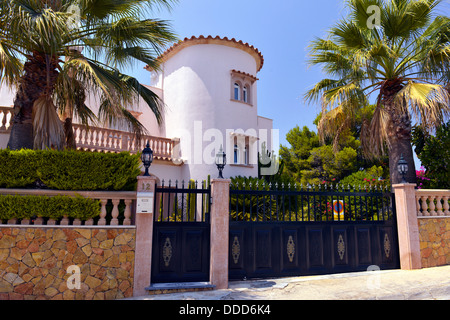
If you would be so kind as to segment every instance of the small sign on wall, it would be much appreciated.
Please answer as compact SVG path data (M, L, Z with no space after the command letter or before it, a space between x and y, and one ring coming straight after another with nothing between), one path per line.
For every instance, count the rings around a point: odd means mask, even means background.
M137 194L137 208L136 212L139 213L153 213L153 210L154 196L153 192L141 192Z

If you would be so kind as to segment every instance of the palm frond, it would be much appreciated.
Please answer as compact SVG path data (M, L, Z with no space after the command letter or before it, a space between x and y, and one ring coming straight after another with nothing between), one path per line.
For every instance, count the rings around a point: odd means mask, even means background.
M409 81L407 85L396 95L396 102L399 104L403 104L405 100L409 105L413 115L418 123L422 125L422 127L432 130L441 124L445 118L450 115L450 95L444 86L433 84L420 83Z
M46 95L43 95L35 101L33 109L33 119L34 141L34 149L39 149L54 148L60 150L64 149L64 142L65 138L63 126L59 118L52 98Z
M368 159L375 159L385 155L386 151L386 146L390 149L390 141L389 137L390 131L390 116L382 106L379 103L376 108L371 121L364 120L361 129L361 144L364 157Z

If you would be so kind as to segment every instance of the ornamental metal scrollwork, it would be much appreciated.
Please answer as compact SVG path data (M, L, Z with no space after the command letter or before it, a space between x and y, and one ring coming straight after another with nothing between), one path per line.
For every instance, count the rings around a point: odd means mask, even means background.
M240 254L240 244L237 236L235 236L233 242L232 246L232 250L231 250L234 263L237 264L239 260Z
M389 237L387 233L385 233L384 242L384 251L387 259L388 257L389 259L391 248L391 243Z
M292 263L294 259L295 253L295 244L292 236L289 236L288 242L287 245L287 254L290 262Z
M342 235L339 235L338 241L337 244L337 249L339 256L340 260L342 261L344 259L346 247L345 249L345 243L343 238Z
M164 244L163 249L163 259L166 267L167 267L171 264L170 263L172 256L172 245L169 237L167 237Z

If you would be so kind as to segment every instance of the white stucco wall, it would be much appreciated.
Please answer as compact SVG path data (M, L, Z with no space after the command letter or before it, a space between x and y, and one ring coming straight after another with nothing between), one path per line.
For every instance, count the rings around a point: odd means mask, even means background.
M232 91L231 70L235 70L255 76L257 72L257 63L254 57L238 48L215 44L198 44L182 49L163 64L163 74L159 76L156 86L162 87L164 92L164 100L168 108L165 117L165 126L167 138L177 137L181 138L183 157L187 162L183 169L183 179L193 178L202 179L208 174L217 176L217 169L214 164L214 156L221 144L226 149L229 164L233 159L233 144L229 133L239 129L247 133L258 133L257 99L257 83L252 84L251 97L252 105L232 100ZM257 175L257 167L256 162L254 166L228 166L224 172L226 176L243 175Z

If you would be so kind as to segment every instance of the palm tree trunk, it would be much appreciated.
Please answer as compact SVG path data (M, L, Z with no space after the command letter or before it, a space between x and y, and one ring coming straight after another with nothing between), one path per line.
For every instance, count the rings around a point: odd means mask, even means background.
M403 108L403 110L399 112L399 107L394 105L393 98L394 95L392 91L390 95L384 97L386 97L383 102L387 112L390 116L390 120L388 137L389 141L389 164L391 185L401 183L403 179L402 175L398 171L397 165L402 156L408 165L408 170L405 176L406 183L417 183L414 155L412 145L412 128L411 119L407 108Z
M72 119L71 117L67 117L64 121L64 127L65 141L66 147L67 149L76 150L76 142L74 132L73 130Z
M28 61L24 64L24 74L19 81L19 85L14 102L14 109L15 115L12 124L10 137L7 147L13 150L26 149L33 149L34 138L33 127L33 104L41 95L49 93L45 91L51 90L56 80L58 73L56 69L57 59L49 59L43 53L34 52L32 56L28 57Z

